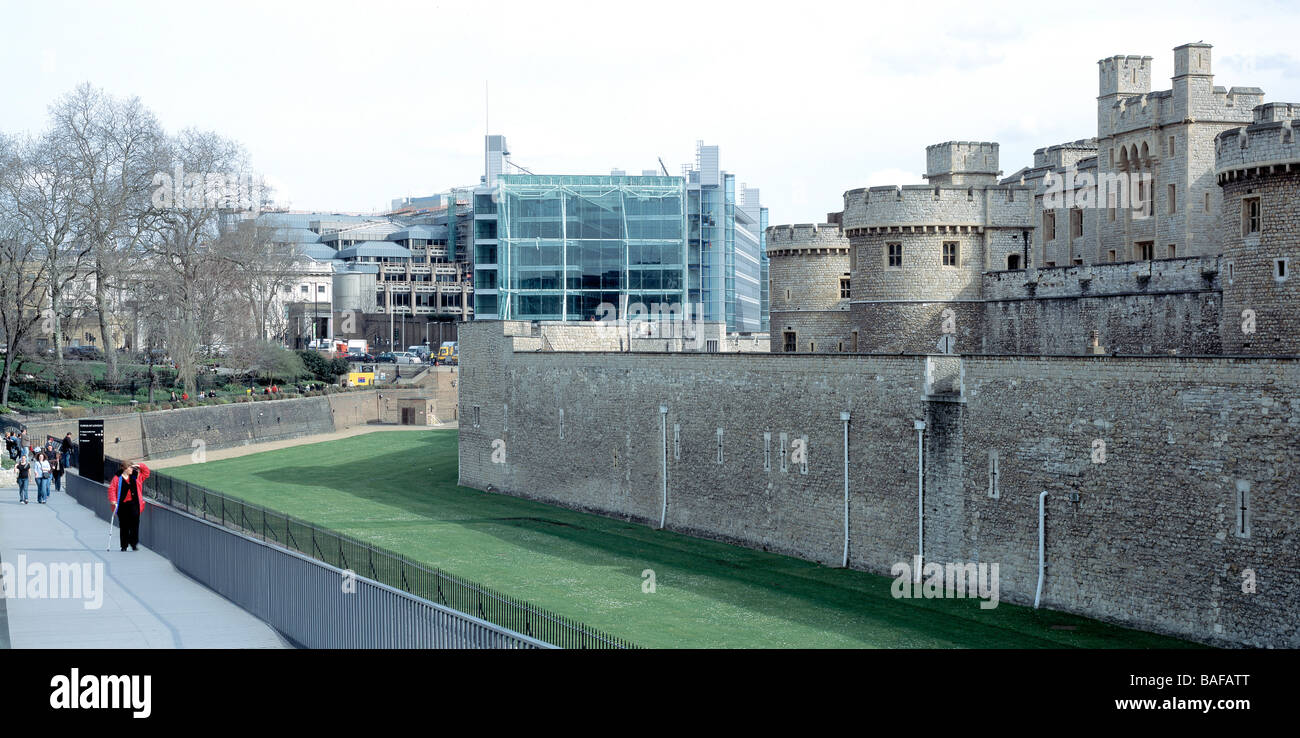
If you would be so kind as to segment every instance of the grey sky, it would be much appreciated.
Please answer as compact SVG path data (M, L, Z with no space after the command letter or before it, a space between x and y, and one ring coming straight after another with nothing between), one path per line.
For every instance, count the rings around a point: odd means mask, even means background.
M491 84L491 132L507 135L515 161L536 172L603 173L616 167L638 172L663 158L674 175L692 158L696 138L722 146L722 166L762 190L773 224L816 220L841 207L842 191L864 185L919 182L926 144L946 140L994 140L1002 143L1002 168L1009 173L1028 163L1036 147L1095 135L1096 60L1116 53L1152 55L1156 90L1169 87L1173 46L1199 39L1214 44L1216 85L1262 86L1269 101L1300 101L1300 58L1294 46L1300 9L1283 3L1178 3L1140 8L1128 3L993 3L741 2L514 2L409 3L233 2L215 3L0 3L0 22L8 31L0 51L0 131L39 130L49 102L84 80L118 95L139 95L171 131L190 125L214 130L245 143L255 167L273 180L296 208L373 210L392 199L476 182L481 173L485 81Z

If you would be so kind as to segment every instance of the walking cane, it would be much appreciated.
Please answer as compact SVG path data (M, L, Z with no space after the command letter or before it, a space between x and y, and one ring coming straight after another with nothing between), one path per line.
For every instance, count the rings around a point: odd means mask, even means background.
M112 514L110 517L108 531L108 535L106 551L111 551L112 540L113 520L115 518L118 505L115 501Z

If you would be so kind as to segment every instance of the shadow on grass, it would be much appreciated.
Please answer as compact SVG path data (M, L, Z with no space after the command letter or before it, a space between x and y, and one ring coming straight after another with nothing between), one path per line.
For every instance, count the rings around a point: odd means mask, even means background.
M795 558L686 536L504 495L492 494L457 486L456 431L437 431L402 439L394 450L368 456L361 462L340 448L335 461L309 466L276 467L253 472L254 477L276 485L331 489L351 497L400 509L417 520L357 523L352 530L418 527L421 522L455 525L491 536L515 548L583 567L614 568L629 580L630 597L620 597L595 586L587 591L630 602L640 596L640 574L645 567L655 569L659 585L805 627L837 633L852 641L871 646L946 645L987 648L1086 647L1196 647L1192 643L1123 628L1072 615L1005 604L982 611L975 600L932 599L894 599L890 592L891 578L859 571L834 569ZM618 633L620 624L594 621L580 601L537 603ZM409 553L411 559L439 567L441 562ZM530 592L509 592L529 600ZM353 438L330 443L347 444Z

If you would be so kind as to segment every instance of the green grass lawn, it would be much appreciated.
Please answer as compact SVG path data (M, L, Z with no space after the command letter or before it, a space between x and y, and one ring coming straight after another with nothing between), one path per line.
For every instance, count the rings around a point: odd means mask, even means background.
M392 550L648 647L739 647L1024 648L1079 647L1176 648L1196 645L1065 614L1003 604L981 611L977 600L893 599L890 577L827 567L793 558L695 538L524 500L457 487L457 433L449 431L376 433L167 470L172 475ZM655 570L656 592L642 593L642 571Z

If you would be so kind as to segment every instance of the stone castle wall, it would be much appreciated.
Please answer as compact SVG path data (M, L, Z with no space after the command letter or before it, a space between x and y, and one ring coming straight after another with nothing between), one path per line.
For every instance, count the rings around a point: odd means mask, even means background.
M1160 357L977 357L559 353L515 351L513 336L531 332L525 323L479 322L463 327L460 483L658 526L661 515L672 530L839 565L843 554L843 412L849 412L849 566L883 574L915 554L917 543L917 439L912 422L925 419L925 557L936 562L998 561L1004 600L1032 604L1037 574L1037 499L1047 490L1047 567L1044 606L1213 643L1300 648L1295 608L1300 605L1300 562L1294 482L1300 459L1293 432L1300 418L1300 360ZM1240 487L1249 487L1249 536L1238 535L1235 515ZM1252 569L1260 586L1254 595L1241 592L1243 570ZM990 456L998 456L996 497L991 489ZM807 450L807 466L795 461L796 440Z

